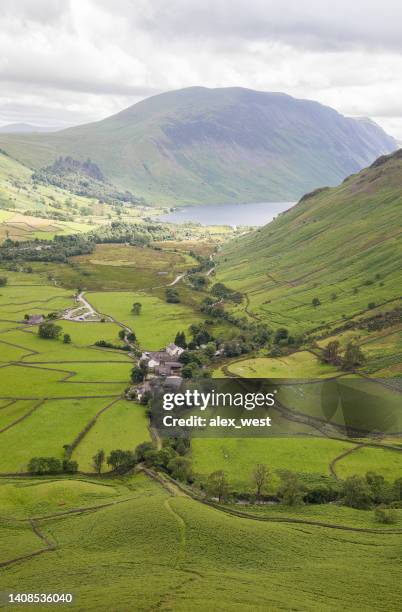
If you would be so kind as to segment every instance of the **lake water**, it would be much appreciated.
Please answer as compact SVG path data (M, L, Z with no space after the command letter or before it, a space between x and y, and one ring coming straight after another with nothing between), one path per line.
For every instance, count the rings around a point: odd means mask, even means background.
M238 204L230 204L195 206L175 209L173 212L159 216L158 219L162 221L181 224L189 222L197 222L203 225L229 225L233 226L246 225L259 226L268 223L281 212L287 210L293 206L296 202L259 202L261 203Z

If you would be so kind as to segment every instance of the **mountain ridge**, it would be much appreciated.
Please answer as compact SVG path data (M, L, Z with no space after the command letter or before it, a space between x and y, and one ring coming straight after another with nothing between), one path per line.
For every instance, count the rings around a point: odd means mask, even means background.
M190 87L153 96L137 103L106 119L48 134L0 135L0 147L18 160L35 169L51 164L59 156L70 156L82 162L89 158L97 164L106 178L121 189L131 190L152 203L183 204L294 200L318 185L336 184L347 175L371 163L380 155L389 153L397 147L396 141L370 120L345 117L333 109L313 101L297 99L281 92L260 92L239 87L210 89L201 87Z

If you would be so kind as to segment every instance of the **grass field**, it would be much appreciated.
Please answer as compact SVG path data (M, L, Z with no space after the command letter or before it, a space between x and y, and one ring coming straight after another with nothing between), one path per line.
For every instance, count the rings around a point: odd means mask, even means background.
M84 439L87 451L76 450L83 462L81 469L88 469L92 455L92 445L101 441L107 453L125 442L132 451L138 443L149 438L144 409L122 400L115 405L127 387L133 362L125 351L102 349L94 346L95 342L102 339L119 344L118 332L121 328L116 323L57 321L63 331L71 336L72 344L64 344L62 339L52 340L39 338L37 326L27 326L21 323L25 312L32 314L34 309L45 313L54 309L54 304L70 306L74 303L70 292L46 283L46 279L37 274L7 273L9 284L0 291L0 316L7 317L6 326L0 330L0 437L0 473L26 472L29 460L35 456L54 456L60 459L64 457L64 446L71 444L94 417L105 408L114 408L112 419L105 411L100 417L106 420L96 423L94 435Z
M148 420L146 417L144 407L132 402L121 400L113 405L110 409L100 416L95 425L89 432L81 442L73 454L73 458L79 463L81 470L89 472L93 471L92 462L92 458L99 449L103 449L107 456L111 450L118 448L125 450L133 450L139 444L149 439Z
M309 379L331 377L340 373L331 365L321 363L317 357L307 351L300 351L287 356L283 356L279 358L260 357L249 359L245 359L230 363L227 367L229 373L248 378L292 378Z
M402 477L402 452L397 452L379 448L362 447L344 457L336 463L336 470L339 477L344 478L359 473L364 473L368 471L373 471L382 474L387 480L391 481Z
M174 340L176 333L182 330L186 331L189 325L201 320L200 314L196 313L188 306L184 304L168 304L161 298L140 293L122 292L88 293L86 297L89 301L99 312L109 315L133 329L143 350L157 350ZM131 313L132 304L137 301L142 304L141 314L137 317Z
M311 437L296 438L292 437L282 437L278 438L253 438L237 439L233 438L219 439L192 439L192 454L194 471L203 475L207 475L216 470L225 470L230 484L235 490L248 491L253 487L251 477L255 466L260 463L266 464L273 473L272 489L278 484L277 470L285 469L318 476L326 476L330 474L329 463L336 457L350 448L350 443L323 438Z
M27 522L16 523L11 517L39 516L112 501L123 502L93 511L36 521L39 528L57 549L8 566L1 571L0 586L2 590L36 592L41 578L41 591L56 592L68 588L75 596L75 605L84 610L112 609L127 610L133 607L140 612L152 609L172 609L182 612L205 610L206 606L218 611L259 611L284 609L329 610L351 609L361 612L372 609L396 612L400 607L401 591L398 565L394 559L399 556L402 536L351 532L311 526L261 522L227 515L184 497L171 497L157 485L140 476L114 483L112 488L89 482L56 480L52 482L33 480L30 486L23 482L8 481L0 486L2 500L9 518L0 524L2 540L2 559L8 560L44 547ZM355 522L359 520L349 515L341 520ZM90 579L82 580L89 567ZM113 580L109 580L112 560Z

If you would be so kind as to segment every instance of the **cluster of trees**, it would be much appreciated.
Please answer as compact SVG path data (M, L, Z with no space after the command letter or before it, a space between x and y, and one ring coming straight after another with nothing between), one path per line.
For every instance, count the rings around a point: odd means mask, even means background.
M78 463L70 459L65 459L61 460L54 457L33 457L28 464L28 472L35 475L56 474L66 473L71 474L78 472Z
M286 470L279 471L280 483L273 497L285 505L295 506L305 504L317 504L335 502L357 509L369 510L374 508L376 513L376 520L386 523L393 522L394 510L402 507L402 477L397 479L392 483L387 482L382 475L370 471L363 477L355 475L347 478L343 481L332 481L328 479L321 484L313 485L307 485L300 475L294 472ZM244 494L237 494L232 491L224 471L215 471L205 481L201 480L198 484L208 498L217 498L219 502L228 501L237 497L244 497ZM248 499L260 502L268 489L272 488L272 474L269 468L263 464L258 464L251 475L251 482L254 488L254 494ZM272 495L267 497L272 500Z
M92 463L94 470L101 475L106 463L113 472L123 473L131 469L136 465L141 463L148 467L153 467L162 470L179 480L186 481L191 479L191 462L188 456L189 450L189 441L186 439L169 438L164 440L162 449L156 450L152 443L148 442L141 443L133 450L122 450L120 449L112 450L107 457L103 449L101 449L93 456Z
M43 240L37 239L25 241L17 241L7 238L0 247L0 261L20 261L22 260L29 261L66 262L68 258L72 256L92 253L95 247L95 242L92 236L86 235L71 235L67 236L63 235L57 235L51 240Z
M51 322L45 322L40 324L38 328L38 334L40 338L47 339L55 339L59 338L62 332L62 327ZM71 337L70 340L71 342Z
M357 367L361 366L365 362L365 357L360 347L357 343L353 342L348 343L342 355L341 350L340 341L334 340L329 342L323 350L322 357L323 362L331 364L341 368L346 371L350 371Z
M172 237L169 227L161 224L148 222L142 224L136 223L128 223L121 221L114 221L109 224L97 227L91 234L97 243L126 243L137 246L148 246L152 241L165 240Z
M233 302L238 304L242 302L243 298L242 294L229 288L222 283L219 282L214 284L211 288L211 294L218 299Z
M133 384L138 384L142 382L146 379L148 372L148 366L146 362L144 361L140 361L139 364L132 369L130 377Z

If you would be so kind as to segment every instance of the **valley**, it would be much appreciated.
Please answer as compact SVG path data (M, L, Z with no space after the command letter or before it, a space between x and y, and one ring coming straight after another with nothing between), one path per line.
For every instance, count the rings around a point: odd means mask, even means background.
M78 609L129 609L134 597L138 610L202 610L207 596L217 602L216 610L310 609L398 610L401 596L396 562L402 543L402 420L394 422L385 433L356 437L346 430L339 411L325 421L319 397L329 385L338 384L352 392L362 380L379 406L386 401L400 411L402 299L400 210L402 159L398 152L345 180L340 186L304 196L296 206L261 228L164 224L155 219L160 210L141 203L104 202L55 186L35 185L28 167L0 153L1 234L0 259L0 530L1 542L0 589L35 591L39 574L48 591L73 591ZM141 384L153 378L151 369L138 372L143 352L158 352L179 341L185 345L179 372L189 378L270 378L285 381L274 413L275 435L263 437L163 440L150 422L149 403L134 395ZM268 470L262 494L257 496L254 471L263 464ZM102 449L100 468L95 459Z

